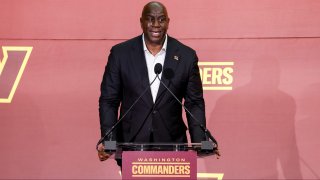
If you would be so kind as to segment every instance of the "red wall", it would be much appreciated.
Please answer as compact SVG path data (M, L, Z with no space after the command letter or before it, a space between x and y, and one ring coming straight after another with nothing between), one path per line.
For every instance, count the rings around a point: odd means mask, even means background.
M168 33L197 50L200 61L234 62L232 91L205 91L206 111L208 126L220 143L222 157L218 160L213 157L200 160L199 172L223 173L226 179L304 178L309 179L320 179L320 144L317 138L319 134L320 78L320 2L316 0L297 1L293 0L245 0L225 1L209 0L171 1L162 1L167 7L171 19ZM32 46L33 50L11 103L0 103L0 175L0 179L15 178L52 178L83 178L87 179L108 178L119 178L114 160L99 163L95 150L95 144L100 136L98 110L99 87L109 51L113 45L140 34L139 18L143 5L149 1L99 0L1 0L0 5L0 46ZM4 57L1 50L0 61Z

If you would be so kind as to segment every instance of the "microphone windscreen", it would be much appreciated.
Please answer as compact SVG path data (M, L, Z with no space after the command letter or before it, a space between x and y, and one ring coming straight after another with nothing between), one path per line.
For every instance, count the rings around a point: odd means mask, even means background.
M162 65L159 63L157 63L154 68L155 75L156 74L160 74L162 71Z

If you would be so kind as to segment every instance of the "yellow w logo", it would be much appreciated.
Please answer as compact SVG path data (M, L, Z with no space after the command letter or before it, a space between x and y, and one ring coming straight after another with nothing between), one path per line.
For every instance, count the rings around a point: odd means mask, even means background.
M32 47L28 47L8 46L3 46L2 48L3 54L3 58L1 62L0 60L0 103L11 103L13 97L20 80L23 73L28 60L32 51Z

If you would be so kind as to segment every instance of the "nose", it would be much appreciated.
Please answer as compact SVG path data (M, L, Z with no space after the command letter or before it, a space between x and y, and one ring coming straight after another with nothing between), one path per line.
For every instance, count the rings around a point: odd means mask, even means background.
M160 25L159 21L156 19L155 19L152 24L154 27L159 27Z

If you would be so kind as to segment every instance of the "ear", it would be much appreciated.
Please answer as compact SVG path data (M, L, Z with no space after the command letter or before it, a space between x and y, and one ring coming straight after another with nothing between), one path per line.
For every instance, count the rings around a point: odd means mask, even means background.
M144 18L140 17L140 24L142 30L143 28L143 19Z

